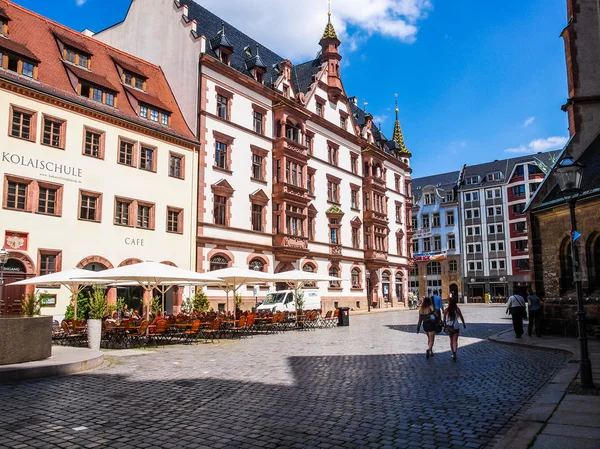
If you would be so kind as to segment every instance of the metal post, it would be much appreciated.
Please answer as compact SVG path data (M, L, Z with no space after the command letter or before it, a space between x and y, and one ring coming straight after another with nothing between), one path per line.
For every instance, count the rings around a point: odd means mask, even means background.
M4 269L4 263L0 261L0 317L2 313L3 301L3 295L4 281L3 277Z
M576 197L569 200L571 228L571 250L574 282L576 286L577 302L578 307L577 312L578 337L580 344L580 380L583 388L594 388L591 365L589 357L585 321L585 312L583 300L581 272L579 268L579 253L578 248L573 239L574 233L576 229L576 220L575 211Z

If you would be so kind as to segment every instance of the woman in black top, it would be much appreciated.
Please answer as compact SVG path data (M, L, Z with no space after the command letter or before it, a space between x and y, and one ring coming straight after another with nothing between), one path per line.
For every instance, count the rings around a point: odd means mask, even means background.
M425 297L419 309L419 319L417 327L417 335L420 331L422 325L423 327L423 331L427 334L428 340L428 348L426 352L426 357L428 360L430 356L433 356L433 349L435 338L435 329L437 318L434 312L433 304L430 297Z

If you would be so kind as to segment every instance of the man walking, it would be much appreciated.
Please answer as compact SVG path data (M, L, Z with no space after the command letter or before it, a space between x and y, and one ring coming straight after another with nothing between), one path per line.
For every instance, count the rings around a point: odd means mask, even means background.
M438 290L434 290L432 299L433 299L434 312L440 323L441 323L442 314L444 309L443 305L443 301L439 294Z
M521 338L523 331L523 318L525 317L526 313L525 299L519 294L515 293L509 297L506 307L506 313L511 315L514 330L517 338Z

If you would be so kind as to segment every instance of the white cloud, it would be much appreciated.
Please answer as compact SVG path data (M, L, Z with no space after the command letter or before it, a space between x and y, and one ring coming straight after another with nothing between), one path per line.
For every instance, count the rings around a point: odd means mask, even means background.
M323 0L284 1L278 0L263 0L259 9L255 3L245 0L202 0L198 2L248 35L279 54L296 62L312 58L316 55L319 49L318 43L327 22L327 3ZM342 53L356 50L370 36L376 34L410 43L415 41L418 30L418 22L426 17L432 7L431 0L371 0L367 2L363 0L334 0L332 4L332 22L338 35L343 42Z
M536 117L532 116L528 118L527 118L524 122L522 126L524 127L528 127L530 125L534 122L535 118Z
M560 137L556 136L554 137L550 137L543 139L537 139L532 141L528 144L519 146L520 147L506 149L505 152L510 153L534 153L546 151L559 149L563 147L567 143L568 139L567 137Z
M81 6L85 4L88 1L86 0L76 0L76 4L77 6Z

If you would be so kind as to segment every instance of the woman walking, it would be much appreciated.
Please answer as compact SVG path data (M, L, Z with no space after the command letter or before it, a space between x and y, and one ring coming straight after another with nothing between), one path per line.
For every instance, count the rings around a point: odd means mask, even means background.
M421 325L428 338L428 348L426 352L426 357L428 360L430 356L433 356L433 347L435 339L435 327L437 319L431 298L425 296L419 309L419 319L417 327L417 334L420 333Z
M459 327L459 317L462 322L465 330L466 328L465 321L461 312L457 305L457 299L451 298L449 302L449 306L444 310L444 321L445 325L444 329L450 339L450 346L452 353L452 358L455 362L457 358L458 340L460 330Z
M535 332L537 337L541 337L542 330L541 329L541 322L543 313L542 306L543 303L539 297L535 293L530 287L527 291L527 300L529 307L529 324L527 330L528 336L532 336L532 332L535 327Z

